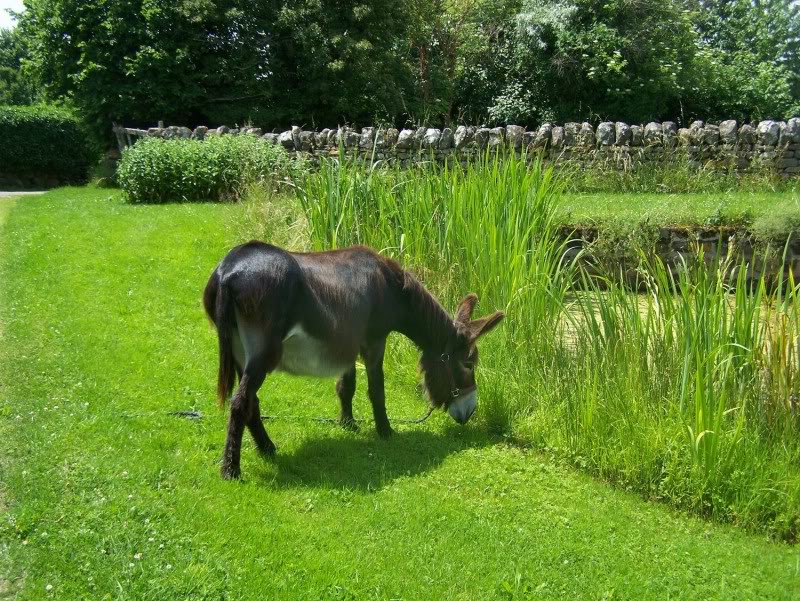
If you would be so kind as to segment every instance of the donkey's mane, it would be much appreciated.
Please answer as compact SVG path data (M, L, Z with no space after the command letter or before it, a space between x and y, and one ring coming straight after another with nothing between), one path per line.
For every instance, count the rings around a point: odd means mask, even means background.
M411 313L411 328L408 334L414 343L423 350L444 351L448 341L455 331L453 319L437 300L410 272L403 270L403 293L408 302Z

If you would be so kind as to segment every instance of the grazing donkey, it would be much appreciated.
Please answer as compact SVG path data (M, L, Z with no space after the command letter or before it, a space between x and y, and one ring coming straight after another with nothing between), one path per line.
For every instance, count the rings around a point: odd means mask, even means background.
M233 397L221 472L224 478L240 477L240 446L246 425L261 453L272 455L276 449L262 424L257 393L268 373L278 370L293 374L339 378L336 387L340 402L340 422L343 427L355 428L351 405L356 383L355 361L360 352L366 367L369 394L377 431L383 438L393 433L385 409L383 360L387 336L396 330L411 339L422 351L420 365L432 407L444 407L457 422L465 424L475 410L477 399L475 369L478 360L477 339L497 326L505 316L501 311L477 320L470 320L478 296L470 294L461 302L453 319L417 280L396 262L362 246L320 253L291 253L268 244L255 241L234 248L213 271L204 292L205 310L217 329L219 342L218 396L222 405L232 390L236 374L240 383Z

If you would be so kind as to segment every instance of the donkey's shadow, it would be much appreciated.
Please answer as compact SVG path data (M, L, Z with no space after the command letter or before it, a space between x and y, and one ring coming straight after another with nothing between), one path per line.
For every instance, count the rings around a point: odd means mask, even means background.
M489 446L494 442L486 433L472 429L466 430L453 426L440 431L417 430L396 432L390 439L383 440L368 434L357 434L347 437L326 437L322 435L304 440L296 450L279 452L275 460L275 470L269 473L259 470L259 476L279 487L317 487L377 491L398 478L423 474L439 466L449 456L466 450Z

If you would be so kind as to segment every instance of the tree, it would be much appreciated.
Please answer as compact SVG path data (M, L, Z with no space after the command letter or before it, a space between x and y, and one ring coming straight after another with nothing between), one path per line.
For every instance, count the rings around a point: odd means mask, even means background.
M207 0L133 0L129 2L107 2L103 0L26 0L27 10L21 15L19 27L30 49L32 67L50 98L70 98L95 126L107 129L112 120L152 123L157 118L186 121L201 113L221 95L250 95L252 84L264 76L265 62L263 56L267 43L256 21L234 1L214 2Z
M38 94L33 79L23 73L23 62L28 55L16 30L0 29L0 105L25 105L34 103L37 99Z
M476 97L475 82L486 76L481 61L493 53L496 32L516 13L520 0L411 0L410 18L413 24L409 29L409 39L418 109L417 122L437 122L481 118L485 113L485 103L477 114L472 109L472 105L481 105ZM473 100L469 107L459 101L466 96Z
M677 110L683 89L682 77L686 64L691 64L695 36L689 18L674 0L643 0L634 3L624 0L524 0L515 15L496 27L495 41L477 63L487 75L476 79L484 85L464 86L480 98L490 121L535 124L543 120L608 119L642 120L672 113ZM465 106L476 106L468 95L461 100Z
M686 7L690 11L698 33L696 60L686 101L687 110L693 114L721 118L784 118L800 113L800 5L790 0L687 0Z
M128 0L28 0L14 39L0 37L0 48L14 48L5 63L0 58L0 95L34 76L47 99L67 99L101 132L113 121L149 125L162 118L176 124L241 125L248 121L267 129L295 124L323 127L348 122L357 124L461 121L536 125L544 120L617 119L636 122L664 118L786 117L800 109L800 9L794 0L371 0Z
M524 0L503 4L501 10L476 15L473 43L462 43L464 66L453 85L456 111L491 123L514 122L533 125L546 120L609 119L640 121L668 118L737 118L788 117L800 111L800 6L790 0L707 0L638 0Z
M353 1L319 0L297 0L292 2L279 2L271 22L274 33L271 42L271 85L282 102L276 102L282 121L328 125L349 121L365 123L398 121L405 114L418 110L408 44L412 22L410 15L411 2L394 0Z
M253 3L243 0L135 0L109 3L105 0L26 0L27 11L21 17L20 28L30 48L32 65L51 98L70 98L99 127L107 127L112 120L146 124L162 118L175 122L240 123L250 119L260 126L285 126L293 122L334 125L345 120L395 119L405 108L414 84L408 64L406 3L389 0L366 2L319 0L274 1Z

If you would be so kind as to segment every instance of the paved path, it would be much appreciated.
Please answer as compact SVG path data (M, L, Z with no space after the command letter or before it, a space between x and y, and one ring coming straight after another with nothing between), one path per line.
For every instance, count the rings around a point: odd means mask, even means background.
M46 193L43 191L0 191L0 199L5 198L34 195L40 195Z

